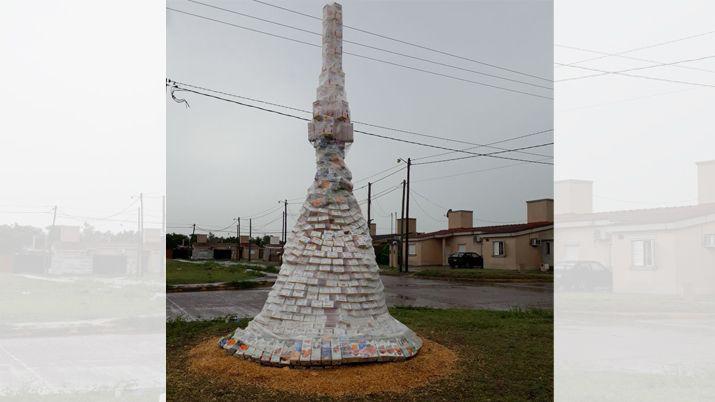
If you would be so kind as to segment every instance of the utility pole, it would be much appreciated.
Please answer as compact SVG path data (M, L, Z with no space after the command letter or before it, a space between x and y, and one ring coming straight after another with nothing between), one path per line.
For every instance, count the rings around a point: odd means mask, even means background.
M166 232L165 222L166 216L165 217L166 199L166 195L162 196L162 233L165 234Z
M58 206L56 204L53 208L53 213L52 224L49 231L47 239L47 243L46 245L48 253L47 268L44 273L47 273L51 267L52 255L52 241L54 234Z
M408 273L409 271L409 221L410 187L410 176L411 158L408 158L407 163L406 201L406 219L407 223L406 236L405 245L406 243L405 272Z
M195 222L192 226L192 232L189 242L190 240L190 248L191 254L190 259L193 255L193 241L195 237L195 233L196 225Z
M284 200L284 210L283 229L282 227L283 234L283 238L282 240L284 245L287 241L287 200Z
M144 231L144 218L143 197L143 193L140 192L139 199L140 203L139 212L139 256L139 261L138 265L139 269L139 274L143 275L144 272L143 259Z
M252 228L252 219L249 219L249 230L248 249L248 260L250 263L251 259L251 246Z
M368 232L370 232L371 228L371 182L368 182L368 188L367 209L367 216L368 228Z
M237 260L240 261L241 257L241 253L240 224L240 217L237 217Z
M137 211L137 266L136 264L137 270L136 274L137 276L141 275L142 249L141 244L142 240L141 235L141 208L139 207Z
M399 272L403 271L404 260L404 256L405 252L404 247L405 221L404 223L405 213L405 198L406 180L402 180L402 191L401 214L401 220L399 229L400 239L400 247L398 258L399 256Z

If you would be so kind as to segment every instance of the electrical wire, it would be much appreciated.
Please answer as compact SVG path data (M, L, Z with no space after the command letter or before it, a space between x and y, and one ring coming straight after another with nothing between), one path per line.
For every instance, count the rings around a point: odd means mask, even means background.
M374 181L370 182L369 183L369 184L373 184L377 183L402 171L406 169L405 165L402 168L397 170ZM355 191L368 187L368 184L366 184L353 190L354 191Z
M496 144L547 132L553 131L553 129L544 130L498 141L487 144L483 144L460 140L445 137L430 135L418 132L380 125L354 120L353 123L398 132L429 138L444 140L463 144L474 145L474 148L467 148L472 149L481 147L485 147L503 150L507 150L507 148L493 146ZM232 93L217 90L205 87L177 81L171 79L167 79L167 85L171 85L175 84L186 87L228 96L268 105L280 107L290 110L297 111L312 115L311 111L290 106L239 95ZM515 152L537 156L546 157L546 155L535 153L519 151Z
M356 184L360 182L368 179L378 175L380 174L396 168L400 168L400 170L404 168L404 166L400 165L396 165L389 168L385 169L373 174L357 180L353 181L353 184Z
M421 197L433 205L445 211L447 211L449 208L446 207L439 204L438 204L422 194L411 188L409 193L413 193L418 196Z
M564 65L565 66L574 66L575 64L579 64L590 61L601 59L612 56L621 56L629 53L661 46L678 42L691 39L709 35L715 33L715 29L707 32L701 33L666 41L660 42L654 44L642 46L630 49L612 54L603 54L599 56L593 57L572 62Z
M704 60L709 59L715 57L715 55L706 56L697 58L657 64L648 66L631 68L622 70L614 71L605 71L601 73L585 75L582 76L567 78L554 81L556 82L573 81L588 78L601 76L613 74L621 74L627 72L636 71L653 68L667 66L676 66L679 64L684 63Z
M428 217L434 221L437 222L443 222L443 220L438 218L436 218L426 211L421 205L417 199L418 198L413 198L412 200L417 207ZM412 189L410 192L413 193Z
M447 178L451 178L466 175L502 169L525 164L527 164L523 162L519 162L521 163L516 163L494 167L470 171L447 175L435 177L430 177L416 180L412 180L412 182L423 182L428 181L441 180Z
M556 63L556 65L564 66L574 68L602 73L607 74L614 74L622 76L652 80L659 81L689 85L707 87L715 87L715 85L695 82L685 81L676 80L635 74L615 72L608 71L594 68L575 65L570 65L562 63Z
M513 82L549 90L553 90L553 87L546 86L504 77L497 75L461 67L415 56L386 49L358 42L343 39L344 43L351 44L400 56L450 68L473 73L494 78ZM194 0L188 0L189 2L198 4L215 9L227 12L260 21L296 30L302 32L322 37L322 33L316 32L298 27L266 19L229 9L224 8Z
M546 96L533 93L472 80L446 74L393 62L368 56L345 51L343 51L343 54L352 56L377 62L437 76L450 79L473 84L525 95L544 99L553 100L553 97ZM308 42L285 36L259 30L208 17L176 9L170 7L166 7L167 10L173 11L198 18L223 24L237 28L269 36L319 48L323 46Z
M548 129L526 134L492 142L482 145L485 147L490 147L495 144L502 143L524 138L546 133L553 132L553 129ZM413 161L431 158L456 153L450 150L450 152L446 152L415 158L412 159ZM473 147L467 148L464 150L473 150L481 148L483 146L477 146ZM547 158L551 158L550 156L538 154L533 154L543 156Z
M481 155L471 155L473 156L468 156L455 158L445 159L433 161L421 162L417 163L413 163L413 165L420 165L438 163L453 161L472 158L480 156ZM540 147L549 146L555 144L552 142L550 143L540 144L536 145L523 147L521 148L517 148L517 150L524 149L530 149ZM495 152L488 154L493 155L510 151L500 151L499 152Z
M468 61L517 74L534 78L548 82L552 81L550 79L512 69L485 62L448 52L418 44L409 42L392 37L356 27L343 24L343 27L349 29L386 39L411 46L456 58L463 60ZM252 0L255 2L296 14L318 20L322 20L321 18L315 16L290 9L259 0Z
M554 163L549 162L529 160L502 156L491 153L478 153L430 144L422 143L368 132L361 130L353 130L354 132L374 137L421 146L469 154L477 156L519 161L537 164L552 165ZM184 89L185 91L212 98L225 101L247 107L252 108L304 121L310 121L310 119L278 111L225 98L189 89Z
M663 63L660 61L646 58L630 56L625 54L612 53L589 49L581 47L572 46L560 44L555 44L555 46L567 49L575 50L597 54L605 56L617 57L619 58L658 64ZM703 68L693 66L681 65L674 65L674 67L691 70L704 72L715 73L715 70L711 70Z

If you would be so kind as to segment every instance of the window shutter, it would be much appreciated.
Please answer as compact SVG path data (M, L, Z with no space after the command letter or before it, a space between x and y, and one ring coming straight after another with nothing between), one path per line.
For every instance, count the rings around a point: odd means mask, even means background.
M632 242L632 260L633 266L640 267L644 266L644 242L639 240Z
M644 242L644 252L645 250L644 260L646 266L653 266L654 264L654 243L653 239L648 241Z

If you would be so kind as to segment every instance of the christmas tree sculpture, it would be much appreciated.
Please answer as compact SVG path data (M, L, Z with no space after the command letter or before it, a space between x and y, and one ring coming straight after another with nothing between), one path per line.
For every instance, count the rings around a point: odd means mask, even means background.
M416 355L423 343L415 333L390 315L387 308L368 225L352 192L351 174L344 162L346 147L353 142L353 130L344 88L344 74L342 70L342 7L334 2L323 8L322 68L307 139L316 149L317 171L295 226L287 236L280 272L262 310L247 326L222 339L219 345L230 353L269 365L318 366L365 362L403 360Z

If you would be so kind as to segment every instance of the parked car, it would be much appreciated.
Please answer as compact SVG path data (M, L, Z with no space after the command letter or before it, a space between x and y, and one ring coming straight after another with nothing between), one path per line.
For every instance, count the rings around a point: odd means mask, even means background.
M558 289L585 291L601 290L612 291L612 273L611 269L596 261L567 261L558 263L554 268L555 284Z
M448 262L449 266L453 268L460 267L468 267L483 268L483 257L476 253L472 252L457 252L452 254L448 258Z

